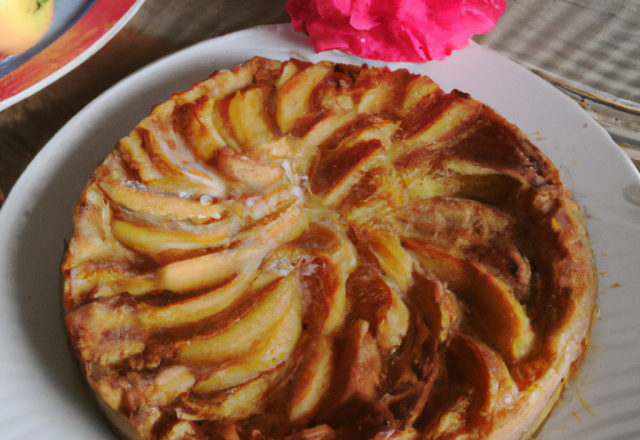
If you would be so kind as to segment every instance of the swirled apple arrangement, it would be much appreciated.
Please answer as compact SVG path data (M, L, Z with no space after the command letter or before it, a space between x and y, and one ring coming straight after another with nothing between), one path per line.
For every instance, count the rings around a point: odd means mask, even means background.
M352 439L473 438L518 439L531 435L555 402L573 364L584 352L597 286L592 254L581 210L561 184L557 170L523 134L488 107L459 91L445 93L427 77L386 68L254 58L230 71L221 71L157 106L113 151L97 170L74 208L75 230L64 261L66 318L71 340L91 386L102 399L146 439Z

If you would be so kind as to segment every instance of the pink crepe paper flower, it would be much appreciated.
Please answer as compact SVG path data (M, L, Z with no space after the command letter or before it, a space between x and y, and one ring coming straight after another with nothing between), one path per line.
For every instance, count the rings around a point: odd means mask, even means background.
M334 49L344 50L364 58L387 61L424 62L430 60L442 60L454 50L466 47L472 35L490 32L506 9L505 0L289 0L287 6L294 30L307 33L317 52Z

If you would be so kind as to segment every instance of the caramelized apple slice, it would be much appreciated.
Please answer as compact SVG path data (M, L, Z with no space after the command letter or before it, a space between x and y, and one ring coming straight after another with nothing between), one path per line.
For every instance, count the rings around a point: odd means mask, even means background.
M409 313L407 307L397 293L389 285L374 269L360 265L349 278L346 285L347 293L352 317L364 319L371 324L371 331L375 336L382 351L385 355L400 345L407 332L409 324Z
M290 187L277 188L264 194L238 200L237 202L242 204L243 212L243 216L253 221L257 221L278 213L296 202L298 202L300 198L298 193Z
M76 309L67 314L66 320L75 342L74 347L86 363L97 363L103 366L111 365L138 354L144 352L147 335L139 331L130 320L132 309L126 306L118 307L111 301L95 301ZM118 336L125 331L127 338ZM116 327L119 332L113 332Z
M223 194L225 187L225 181L215 174L214 170L205 166L197 161L190 150L186 148L176 134L164 128L161 122L153 115L143 120L136 129L144 141L144 148L156 167L166 176L177 175L182 175L195 181L208 186L214 191ZM190 170L197 170L197 173L189 173Z
M229 114L229 121L235 138L239 146L244 150L250 150L263 143L271 141L274 135L268 115L267 110L267 101L274 90L272 86L260 86L256 85L245 88L235 93L229 104L228 112Z
M242 232L233 238L232 242L242 242L249 245L253 245L276 246L296 238L305 230L309 223L309 216L298 207L294 205L283 212L272 217L270 222L266 224L261 223Z
M404 236L413 233L412 237L431 240L435 242L452 243L457 240L464 241L464 244L486 244L500 237L509 238L513 235L514 220L509 216L493 208L471 200L464 200L452 198L431 198L410 203L397 212L396 217L406 228L403 232Z
M256 280L256 270L260 262L259 260L244 266L234 279L220 288L188 300L164 306L155 306L144 304L133 305L129 302L118 304L118 296L110 301L95 301L83 306L68 314L68 318L75 328L86 329L78 336L77 347L83 355L89 355L92 349L101 365L112 364L142 352L150 333L170 329L199 321L217 313L228 307L253 285L255 290L274 278L274 275L265 275ZM123 327L128 330L122 335L114 330Z
M188 102L181 105L176 106L172 116L173 126L176 132L180 134L183 141L191 150L195 157L206 162L213 158L217 151L226 145L224 141L213 124L212 115L215 100L205 95L192 102Z
M316 123L303 137L299 139L295 146L295 154L291 154L291 168L293 173L300 175L308 175L313 160L318 153L318 146L323 144L333 133L353 122L356 116L355 112L342 112L335 114L330 114Z
M442 198L434 198L418 203L414 202L400 210L396 215L405 227L398 232L404 236L430 242L433 246L458 258L465 259L476 263L492 275L496 275L509 284L519 298L526 294L531 271L529 264L513 243L515 235L515 222L513 218L492 207L470 200Z
M238 222L228 218L211 226L201 227L200 233L191 231L164 229L144 226L121 220L113 220L111 227L111 231L115 238L124 244L143 254L148 255L161 263L167 260L171 260L177 254L193 251L219 247L229 244L234 228L237 228Z
M312 428L305 429L299 432L286 437L285 436L285 440L336 440L336 434L334 430L329 426L325 424L321 424L316 426Z
M291 79L295 74L299 72L298 64L290 60L289 61L283 62L281 66L280 74L276 82L276 88L279 89Z
M232 389L221 391L207 395L207 399L184 399L180 404L176 404L176 413L179 419L186 420L199 420L222 421L226 419L243 419L261 411L265 402L266 395L280 374L280 370L276 368L261 375Z
M267 288L273 289L265 299L246 316L222 332L213 336L202 339L196 339L189 341L178 349L178 356L181 361L191 365L213 365L218 362L240 356L250 351L262 335L266 334L286 314L298 293L299 286L296 272L274 282Z
M165 405L173 401L179 395L190 390L195 382L195 378L188 368L177 365L162 369L154 378L150 386L146 388L142 395L145 400L154 404L161 405Z
M302 328L299 309L299 305L295 307L291 307L274 329L263 337L251 351L239 359L228 364L223 363L220 368L208 373L208 377L197 385L194 390L199 393L206 393L231 388L248 381L262 373L272 369L287 358L293 349L300 335Z
M256 247L246 246L244 247L231 249L169 264L156 272L155 277L157 290L168 290L174 292L190 291L203 288L221 282L235 274L238 269L244 266L252 267L263 259L268 250L263 247Z
M343 333L343 345L335 379L336 383L342 384L335 399L332 403L336 408L348 401L353 397L368 400L374 399L380 384L382 369L382 358L376 341L369 330L370 326L367 321L360 319L349 326Z
M330 218L320 219L314 222L297 238L274 251L264 262L262 271L277 271L287 275L293 267L300 264L300 274L301 294L303 298L303 318L306 328L313 333L329 334L340 328L346 315L345 281L357 264L356 251L339 224Z
M331 386L331 378L333 370L333 339L328 337L320 337L313 341L304 356L303 363L299 368L291 384L291 395L288 405L288 412L290 420L294 422L303 423L311 418L317 410L322 400L328 392Z
M231 281L218 288L206 293L187 300L163 306L156 306L144 304L140 304L132 317L133 322L139 322L145 329L156 330L164 327L169 328L198 321L221 311L229 306L254 284L264 282L261 278L256 280L258 276L255 272L260 263L260 259L246 262Z
M145 180L143 183L150 189L156 191L175 194L187 198L199 198L205 195L217 199L221 199L226 197L228 193L226 182L224 186L219 185L218 177L214 178L210 175L200 170L202 167L195 165L187 170L183 170L180 175L172 175L150 180Z
M152 191L138 185L130 185L125 182L114 181L108 182L99 182L99 186L109 199L122 208L138 213L142 213L165 219L174 219L179 220L188 219L196 224L219 220L233 208L231 204L223 202L204 204L199 200L188 199L168 194L164 194Z
M359 238L365 242L376 257L383 271L394 281L400 292L406 292L412 281L412 270L413 262L410 255L403 248L397 235L385 228L379 227L368 227L363 225L356 232Z
M137 275L127 275L124 271L117 272L110 276L108 271L95 271L98 282L94 284L95 292L93 297L108 297L126 292L134 296L143 295L152 291L170 291L176 293L189 292L202 289L224 281L235 275L238 267L242 267L241 263L250 267L258 267L255 263L261 261L269 249L248 246L217 252L169 264L154 271Z
M228 217L212 225L196 226L190 227L186 230L163 229L145 226L121 220L113 220L111 227L111 231L115 238L122 243L143 254L150 256L160 263L191 255L196 251L200 251L222 247L238 241L248 242L248 244L261 244L272 246L296 237L306 226L308 220L298 207L294 206L288 209L268 224L256 225L240 233L240 224L238 219L234 217Z
M449 370L452 379L461 381L472 390L470 394L472 396L466 413L467 423L471 426L479 420L503 409L513 406L518 396L518 388L511 376L502 358L485 345L461 333L456 333L449 343L448 348L449 364Z
M402 99L405 93L405 88L411 80L415 76L403 69L399 69L391 71L385 68L370 67L361 69L355 81L353 94L358 104L358 114L379 115L391 119L395 119L395 116L398 112L398 105L402 103Z
M259 190L263 190L277 183L284 175L285 171L282 166L275 164L265 164L234 152L230 149L226 148L221 151L218 158L219 162L218 165L220 170L233 180L241 183L251 189Z
M508 359L513 361L523 359L530 351L535 340L535 336L523 306L516 300L512 291L506 283L484 271L476 264L441 251L427 243L414 240L406 240L403 244L414 253L422 266L447 282L451 288L463 301L469 305L470 317L474 325L488 342L495 347Z
M412 111L418 103L433 95L440 90L439 86L429 78L425 76L416 76L411 82L405 95L401 113L405 115Z
M327 151L322 153L311 180L311 190L316 194L323 195L323 205L328 206L336 206L346 197L353 186L371 169L386 163L388 158L384 153L390 144L390 138L398 127L393 123L387 122L359 132L357 136L348 139L339 145L336 149Z
M357 106L357 113L362 114L373 114L378 113L388 105L388 101L393 97L393 89L385 82L379 82L376 86L364 92Z
M215 99L219 99L245 87L253 82L254 76L267 60L263 59L253 59L231 70L224 70L216 71L211 77L204 81L198 83L190 90L172 95L177 104L181 105L187 102L191 102L201 96L208 96ZM278 61L269 60L270 67L276 68L279 63Z
M450 336L451 332L457 329L463 313L463 309L454 295L444 286L442 282L428 278L422 274L416 273L414 276L415 283L409 292L409 295L419 311L422 315L432 334L436 335L440 342L445 342Z
M128 162L130 167L137 170L143 182L147 182L165 177L165 174L155 167L151 159L147 154L143 147L143 137L138 131L134 130L126 137L120 140L117 147L121 152L126 161Z
M327 62L321 62L305 69L296 74L279 88L276 94L276 117L279 128L282 133L287 133L299 118L306 115L312 91L321 80L332 70L333 66Z
M420 111L421 119L414 122L408 118L403 121L402 128L412 134L404 142L404 152L408 153L420 147L433 148L441 148L445 146L442 142L451 138L459 132L469 127L473 123L483 107L481 103L465 96L459 92L455 91L448 95L444 95L434 102L427 112L433 113L433 118L425 117Z

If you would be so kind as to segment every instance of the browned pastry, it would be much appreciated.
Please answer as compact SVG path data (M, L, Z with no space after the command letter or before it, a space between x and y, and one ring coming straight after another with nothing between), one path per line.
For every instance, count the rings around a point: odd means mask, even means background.
M105 403L131 424L143 438L157 440L190 439L520 439L529 437L551 409L573 367L584 353L596 292L595 268L582 213L560 182L557 170L523 134L488 107L457 90L447 94L427 77L380 68L255 58L230 71L221 71L156 107L115 149L97 170L74 209L76 228L64 262L66 320L73 344L91 386Z

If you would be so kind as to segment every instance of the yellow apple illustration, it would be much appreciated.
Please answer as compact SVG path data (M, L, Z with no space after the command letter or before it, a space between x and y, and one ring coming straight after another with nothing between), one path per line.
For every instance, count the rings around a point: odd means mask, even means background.
M53 18L54 8L54 0L0 0L0 57L10 55L17 55L27 50L36 44L46 32L50 26Z

